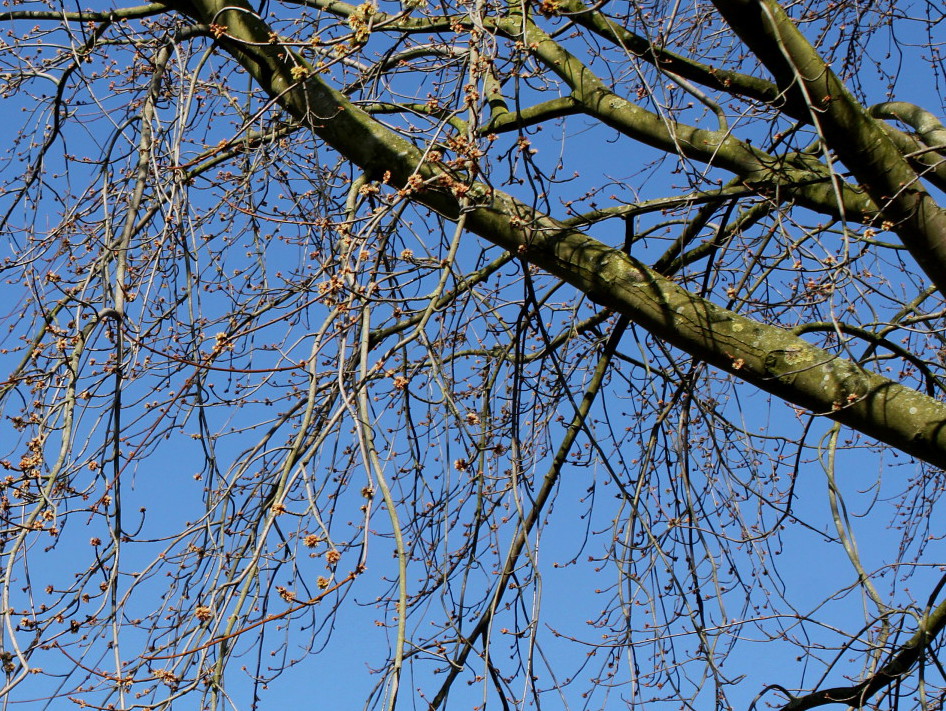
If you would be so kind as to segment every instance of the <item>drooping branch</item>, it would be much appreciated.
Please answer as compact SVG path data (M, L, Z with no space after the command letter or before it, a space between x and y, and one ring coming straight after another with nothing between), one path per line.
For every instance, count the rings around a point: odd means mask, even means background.
M825 140L822 154L791 151L814 132L797 122L784 141L772 135L793 112L819 116L773 82L758 81L775 99L748 99L681 55L670 59L730 121L689 109L677 86L655 87L634 58L599 4L551 30L524 5L515 23L494 5L441 5L435 18L409 2L390 15L330 0L279 0L263 16L298 5L296 18L260 19L256 0L172 0L186 16L114 26L109 18L88 23L120 33L87 56L122 66L112 47L135 55L124 82L130 114L154 113L154 147L145 151L144 127L122 123L113 140L142 148L119 157L66 156L67 172L27 195L33 217L60 199L60 226L30 234L15 266L31 283L68 258L67 277L51 270L10 335L38 328L15 381L0 384L14 426L29 435L25 464L1 463L26 475L33 452L59 445L59 460L34 467L37 496L11 504L26 523L6 564L11 582L36 561L45 513L85 519L87 497L109 538L51 607L36 608L33 590L4 585L8 687L43 671L45 642L60 640L72 667L58 687L102 707L120 684L151 708L203 692L208 708L248 687L227 665L285 632L308 659L346 618L342 596L316 616L308 604L339 586L336 556L369 562L379 628L396 644L373 695L393 709L399 674L412 675L420 698L434 679L431 708L455 705L463 678L483 679L483 698L506 709L530 705L518 679L542 694L584 681L604 695L626 680L609 668L620 653L645 661L626 670L641 704L729 704L720 667L748 623L830 670L853 651L866 657L859 676L778 687L781 711L894 702L924 688L946 624L936 591L924 611L902 607L899 582L874 599L884 628L816 633L841 597L886 575L927 574L917 563L928 536L922 529L942 488L930 466L905 483L903 547L848 589L836 571L804 589L806 600L826 586L829 604L802 615L768 553L790 525L822 534L804 472L817 423L827 416L889 444L882 460L906 453L946 466L946 405L922 394L945 393L941 302L902 248L830 223L814 226L804 204L851 222L882 219ZM117 485L166 438L189 435L202 447L197 525L186 524L122 601L115 592L144 539L124 533ZM562 631L584 646L586 633L560 626L545 583L575 580L574 613L605 565L616 568L619 585L594 589L602 611L588 623L601 674L565 673L562 656L550 664L551 688L535 664ZM892 103L869 113L922 180L941 169L935 117ZM574 131L592 121L616 128L620 147L601 157L608 182L585 189L592 168ZM689 42L694 58L717 51L700 29L702 9L653 41L631 38L662 69L662 42ZM102 571L111 585L107 616L58 620ZM586 115L562 127L563 150L552 171L548 136L501 137L570 114ZM172 575L172 587L143 621L125 615L149 600L143 582ZM739 403L739 379L771 394L771 423L759 432L759 402ZM83 107L100 85L92 72L61 105ZM578 48L592 17L613 46ZM453 30L420 47L408 35L425 23ZM105 305L115 282L127 287L128 317ZM40 422L26 421L13 400L32 389ZM620 250L593 238L599 232L618 244L611 217L630 223ZM102 198L76 193L99 165ZM100 673L90 660L108 643L115 671ZM596 352L615 311L622 317L595 368ZM111 225L128 210L139 214L118 240ZM175 54L160 85L140 80ZM833 480L830 495L836 521L847 506ZM665 156L645 166L638 150L646 142ZM125 403L108 391L107 377L124 378ZM259 680L296 662L285 655L282 665L249 673ZM397 571L381 555L395 541ZM851 490L870 488L859 468ZM361 44L366 15L373 49ZM561 523L569 550L554 546ZM750 66L741 49L730 66ZM585 174L568 177L572 157ZM625 326L634 341L616 347ZM63 110L72 127L85 116Z
M862 190L839 179L822 163L808 155L773 156L745 141L736 138L730 131L702 129L679 122L672 122L613 92L592 70L535 24L527 21L524 25L524 38L537 58L560 77L572 90L572 96L584 105L586 113L630 138L658 149L730 171L746 183L764 191L777 191L818 212L834 216L842 212L856 220L870 219L876 212L876 206ZM517 26L510 20L496 24L511 34Z
M870 113L874 118L893 119L901 121L913 128L926 145L931 148L939 150L946 148L946 128L935 115L919 106L907 102L898 101L894 102L886 102L870 107Z

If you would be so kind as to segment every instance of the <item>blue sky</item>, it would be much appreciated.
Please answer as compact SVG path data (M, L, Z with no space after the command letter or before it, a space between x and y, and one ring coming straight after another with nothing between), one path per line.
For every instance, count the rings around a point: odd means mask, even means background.
M256 228L245 211L204 213L221 194L263 213L274 213L292 203L318 206L318 197L276 198L283 186L304 183L321 160L330 165L330 158L318 156L278 187L259 181L254 190L200 183L173 205L192 232L177 246L166 228L176 214L168 210L153 232L146 231L139 245L143 263L159 272L160 259L181 259L175 280L157 281L153 293L171 299L190 278L183 265L188 264L207 270L209 286L230 286L183 300L171 316L183 320L195 311L208 321L193 328L193 343L150 351L143 345L134 355L137 365L153 362L152 376L128 381L123 387L124 416L131 438L121 478L124 530L135 532L123 547L116 595L135 590L121 608L126 621L160 611L190 619L192 612L170 610L179 600L163 596L172 585L173 565L164 570L146 567L166 547L169 556L213 538L215 522L242 506L261 506L284 447L282 438L264 454L253 453L253 447L282 411L294 404L288 383L302 383L304 379L260 372L272 366L287 367L308 357L318 340L313 332L329 309L322 303L298 308L274 308L259 329L242 336L229 362L245 372L215 372L208 377L203 397L215 404L202 409L208 423L202 426L194 389L186 390L190 406L180 407L169 439L155 437L147 447L137 451L133 446L158 419L149 414L148 402L180 402L177 398L193 370L173 371L187 354L212 349L218 330L227 324L228 304L239 295L254 299L253 285L289 283L300 274L318 273L319 259L306 261L312 252L328 253L339 248L332 230L281 222L277 213ZM710 530L668 523L680 506L682 468L677 457L652 468L644 467L640 443L651 422L641 423L634 418L650 410L642 406L667 397L671 389L657 379L643 380L641 368L622 363L592 413L592 427L603 452L593 453L585 436L578 438L579 460L566 466L539 535L529 542L537 576L523 575L525 591L519 606L498 615L491 633L501 640L492 651L505 667L517 670L512 691L527 698L534 687L547 708L618 709L637 694L668 698L648 703L648 711L680 708L672 690L635 689L635 662L622 637L633 624L632 642L640 645L639 667L646 669L645 656L656 648L645 644L642 616L672 605L681 593L672 587L665 594L660 586L669 582L663 564L685 580L687 562L647 558L622 541L636 542L641 532L627 501L616 496L616 478L628 488L646 479L647 512L661 541L697 539ZM727 628L715 643L735 645L734 652L718 672L721 678L744 681L724 687L734 708L745 709L766 684L778 683L790 688L815 685L825 673L825 660L833 660L839 639L875 617L876 611L855 586L856 573L836 538L829 509L826 477L815 450L828 425L819 418L808 432L792 494L792 517L785 519L785 530L769 542L732 544L728 549L743 556L738 574L728 572L722 544L708 539L699 574L708 577L711 565L718 566L723 608L713 599L706 601L707 629ZM388 594L396 571L391 553L390 523L377 495L369 525L372 531L365 572L342 590L344 598L336 610L329 599L312 607L311 616L295 617L288 629L284 618L267 623L261 645L254 631L235 638L236 657L227 684L233 708L250 709L254 686L240 666L267 668L291 658L301 660L271 684L259 707L264 709L289 704L318 704L359 709L380 677L370 671L386 662L391 638L391 612L377 608L377 597ZM355 444L351 417L345 414L310 460L288 472L293 481L310 483L311 494L300 483L284 514L268 532L269 557L258 582L258 608L248 613L248 622L287 609L277 588L284 587L304 599L317 591L317 577L331 572L324 559L332 544L325 540L310 549L299 543L308 534L328 528L344 553L335 579L340 579L360 561L364 500L362 488L377 484L374 476L355 466L345 472L353 483L331 495L339 473L332 470L333 461L346 459L340 451ZM929 521L930 544L921 550L920 539L896 530L898 497L922 475L919 466L871 451L862 441L858 448L839 453L836 475L865 569L871 573L904 559L903 568L893 568L876 582L881 594L892 605L923 604L941 574L942 547L935 510L916 512L916 516ZM378 398L372 404L385 474L395 483L395 490L415 507L446 492L457 495L445 502L444 520L450 520L449 512L468 513L473 500L461 498L472 487L453 463L468 454L478 430L466 414L480 412L482 400L458 393L459 418L444 401L436 376L424 376L408 385L416 410L417 441L428 449L418 456L421 463L405 475L414 460L398 418L399 397L387 397L381 384L370 393ZM671 193L684 178L667 173L673 158L652 167L656 153L576 118L529 138L537 150L535 164L551 174L562 159L561 176L576 174L552 199L594 192L600 204L652 198ZM86 216L90 225L103 214L121 215L121 204L116 198L124 184L118 169L133 151L137 137L132 120L124 123L123 97L102 92L105 82L96 86L98 105L91 103L80 109L90 117L71 126L64 142L48 155L45 166L51 188L37 205L22 204L14 214L11 225L31 222L39 235L58 220L65 188L57 192L55 175L62 167L61 155L115 156L111 185L94 168L71 165L70 190L81 191L85 181L104 194L101 213ZM738 511L748 524L778 520L769 504L784 505L773 498L766 504L768 493L785 495L796 452L778 441L770 441L760 456L739 449L740 437L724 441L718 459L734 465L731 476L712 478L719 470L693 468L694 490L706 494L698 504L711 512ZM71 584L76 571L89 570L89 590L108 580L107 566L97 567L96 556L109 547L108 522L100 511L83 510L78 504L74 510L58 512L64 522L55 546L45 550L41 541L33 544L29 566L17 568L19 604L40 604L47 584L57 589ZM715 392L718 412L762 438L772 433L789 439L802 433L808 418L781 402L772 402L747 386L720 384ZM427 599L419 608L423 613L410 619L411 631L422 637L428 627L439 624L463 592L473 612L495 578L493 568L508 546L514 526L499 525L494 536L485 536L481 555L470 566L469 590L456 587ZM489 310L484 299L468 301L463 312L432 322L431 333L472 330L480 338L514 331L522 310L519 305L525 291L518 264L503 269L501 279L514 280L507 304ZM78 424L76 442L88 438L90 462L104 461L100 468L77 468L77 485L101 497L107 488L107 462L91 454L108 438L109 410L104 404L84 415ZM7 270L0 288L5 309L0 319L12 332L0 346L12 348L20 331L26 290L52 295L58 287L38 273L35 283L21 280L22 271ZM402 681L401 708L426 708L420 692L430 698L444 676L435 669L446 666L428 649ZM403 226L392 238L392 255L411 248L417 259L445 255L445 242L435 241L428 256L423 250L438 229L435 219L421 212L405 214L411 226ZM54 650L42 656L45 673L32 676L14 690L7 703L34 706L57 689L56 675L73 665ZM453 688L447 708L474 708L488 701L491 709L498 699L479 676L488 676L481 661L473 660ZM940 106L934 82L918 70L907 72L895 91L898 98L921 101L935 111ZM0 113L10 125L19 125L32 110L32 125L45 125L44 105L24 95L0 103ZM547 328L553 335L593 308L586 303L576 307L552 293ZM417 536L436 545L430 547L445 557L462 546L465 533L460 526L439 531L432 525ZM207 490L224 491L238 475L259 488L242 492L202 521ZM516 488L523 507L536 487L522 483L530 476L540 481L549 463L549 453L537 447L538 455L527 459ZM498 251L466 235L456 259L467 271L498 255ZM695 636L685 633L681 622L667 622L657 615L654 624L662 636L677 635L673 652L683 659L697 649ZM575 393L586 378L574 353L595 352L589 342L580 342L563 352L562 362ZM858 674L864 658L855 650L841 657L824 679L824 685L844 684L845 674ZM600 678L613 670L620 685L610 689L606 683L597 684L586 699L581 694L592 687L586 680L568 687L561 695L548 689L573 674ZM100 670L114 668L109 646L109 629L102 627L102 638L85 662ZM337 368L340 342L326 338L313 367L326 374ZM647 335L634 327L622 339L622 353L637 359L647 347ZM430 292L439 273L434 269L404 289L405 304ZM825 652L798 659L797 646L772 638L780 632L797 635L813 646L824 644ZM220 122L197 135L194 142L212 145L233 133L233 124ZM671 224L641 248L641 258L657 254L677 232ZM594 227L591 233L612 244L621 242L624 226L615 221ZM196 607L214 586L196 584L189 596L184 582L177 582L176 594ZM450 375L460 382L477 377L479 363L472 359L453 366ZM120 634L122 649L137 650L146 643L143 633L128 626ZM27 436L12 442L13 430L4 423L0 440L12 456L21 456ZM647 574L639 582L619 573L621 565L637 557ZM528 432L532 409L542 406L542 394L526 397L520 425ZM703 680L682 666L678 680L684 694L700 686ZM22 256L26 240L10 232L2 255ZM509 459L502 454L485 466L498 482L506 475ZM410 568L409 587L414 594L425 585L423 562ZM708 446L705 442L684 439L666 444L670 453ZM716 533L745 535L736 519L718 520ZM699 709L713 706L714 684L706 684L694 703ZM97 333L95 345L101 352L89 354L101 361L113 347L104 332ZM500 388L511 381L509 371L501 371L493 406L511 401ZM787 593L775 612L766 606L768 593L777 593L783 584ZM516 520L516 498L510 495L501 501L507 508L504 524ZM825 232L820 247L841 251L843 246L838 236ZM553 449L563 430L551 415L548 441ZM735 504L736 482L759 493ZM52 267L67 268L66 258L49 251L44 256ZM533 663L537 680L529 680L514 655ZM326 521L315 521L305 497L317 500ZM190 525L193 533L173 545L166 537ZM538 615L534 636L514 637L527 628L525 619ZM376 309L378 322L384 323L396 305L390 303ZM15 416L24 402L9 399L3 416ZM660 215L643 218L638 229L648 230L665 217ZM171 102L159 117L170 123L180 108ZM216 468L201 461L211 445L220 464ZM0 367L8 371L18 355L0 353ZM676 360L681 367L689 367L680 354L671 352L658 366ZM529 375L538 391L547 373L538 369ZM94 394L106 399L111 381L103 378ZM4 170L4 180L15 180L16 167L11 161ZM200 53L176 58L193 66L200 63ZM899 286L895 262L886 267L896 290ZM397 352L383 366L399 373ZM566 399L556 412L567 419L572 414ZM45 80L37 78L35 92L50 92ZM613 609L605 625L597 624L604 608ZM238 392L249 393L256 401L241 404ZM255 344L275 342L279 347L264 351ZM908 563L913 552L921 553L917 567ZM166 660L170 669L182 669L180 660ZM538 287L552 290L550 283L537 276ZM415 358L421 347L415 343L407 353ZM322 624L334 627L328 643ZM209 637L194 635L194 645L203 644ZM931 490L941 485L939 481L926 477ZM48 703L48 708L62 708L62 699ZM207 439L207 432L224 434L218 439ZM319 629L313 645L309 629ZM191 698L177 703L190 709ZM144 305L134 315L147 316ZM500 282L496 277L483 292ZM912 622L902 624L908 634ZM193 261L184 258L188 247ZM206 568L219 573L223 566ZM526 91L525 98L540 95Z

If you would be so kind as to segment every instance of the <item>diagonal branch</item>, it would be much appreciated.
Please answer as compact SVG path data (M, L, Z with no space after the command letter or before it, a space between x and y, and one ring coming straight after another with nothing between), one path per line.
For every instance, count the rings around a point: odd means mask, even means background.
M465 213L467 229L567 281L594 301L619 312L672 345L773 395L828 417L936 466L946 467L946 405L819 348L781 328L751 320L690 293L633 258L551 218L504 193L476 183L465 193L472 203ZM426 187L413 189L412 198L454 220L461 214L455 181L440 164L425 163L421 149L374 120L313 72L302 82L292 81L291 67L305 66L303 60L282 47L269 44L270 29L243 0L195 0L178 6L200 22L226 24L228 34L219 42L274 99L327 143L372 176L388 172L394 186L418 185L418 176Z
M783 706L781 711L803 711L831 704L842 704L857 708L863 707L869 699L910 672L925 652L929 645L946 626L946 602L944 602L923 619L918 630L891 658L882 668L866 679L852 686L827 689L796 697Z
M716 7L750 50L765 64L787 95L807 106L811 120L832 150L864 187L920 266L942 293L946 293L946 213L923 187L916 172L881 127L854 97L825 61L774 0L713 0Z

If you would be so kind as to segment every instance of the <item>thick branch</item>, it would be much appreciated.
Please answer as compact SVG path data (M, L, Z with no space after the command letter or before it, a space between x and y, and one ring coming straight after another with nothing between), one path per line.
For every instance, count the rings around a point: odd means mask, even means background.
M476 203L466 213L466 228L564 279L597 302L627 316L665 341L778 397L824 415L932 464L946 468L946 404L871 372L778 328L751 320L693 295L629 256L528 207L511 196L478 183L465 194ZM453 179L437 165L423 163L423 153L410 142L386 128L313 73L304 83L292 83L289 68L299 61L284 48L268 44L269 29L242 0L196 0L186 8L202 22L226 23L229 38L222 44L282 106L353 163L374 174L389 170L392 184L405 186L410 176L419 175L429 187L413 193L413 198L454 220L461 208L450 188ZM439 179L442 189L432 187Z
M675 74L705 86L768 103L776 103L782 100L777 86L769 81L750 75L707 65L657 46L647 39L629 30L606 17L602 12L588 8L581 0L563 0L559 7L572 21L655 66L661 71Z
M569 85L573 97L584 105L586 113L627 136L658 149L730 171L748 184L763 190L775 190L820 213L857 220L870 219L878 210L868 195L858 188L844 183L825 165L809 155L795 154L775 156L738 139L730 131L708 130L670 121L616 94L580 60L533 23L525 22L525 38L537 58ZM509 34L516 28L510 21L496 23Z
M667 73L673 73L697 83L725 93L767 103L777 107L786 115L805 124L811 124L811 111L796 95L788 95L775 84L762 78L705 64L662 48L606 17L602 12L589 9L579 0L563 0L560 6L571 20ZM921 108L901 102L893 102L870 108L873 118L897 118L911 125L920 134L927 146L941 145L946 140L938 119ZM918 152L923 148L911 136L888 125L882 124L883 129L902 155L906 156L920 175L942 189L946 189L946 165L938 154L931 157Z
M879 125L857 101L774 0L713 0L716 6L743 41L764 63L787 93L803 100L826 143L865 188L922 269L942 293L946 293L946 213L923 187L917 174Z

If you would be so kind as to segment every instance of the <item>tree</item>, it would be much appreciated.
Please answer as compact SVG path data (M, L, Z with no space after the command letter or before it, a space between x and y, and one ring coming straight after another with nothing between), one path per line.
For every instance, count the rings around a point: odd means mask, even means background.
M539 3L300 0L171 0L134 7L81 9L65 3L6 3L2 79L8 129L2 200L6 310L2 362L2 653L5 698L108 708L257 708L277 677L302 685L319 665L371 665L376 682L367 706L644 707L808 709L823 705L938 709L946 692L940 636L946 621L936 520L946 462L946 332L943 327L946 235L942 62L935 36L946 17L934 4L740 0L691 3L543 0ZM349 646L351 633L369 641L368 619L389 648Z

